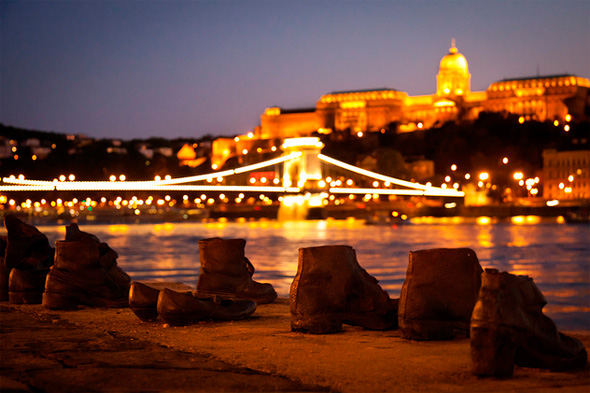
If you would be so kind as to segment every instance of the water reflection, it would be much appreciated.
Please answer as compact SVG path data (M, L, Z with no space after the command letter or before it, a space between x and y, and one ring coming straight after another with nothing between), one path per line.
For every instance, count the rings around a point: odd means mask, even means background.
M173 280L195 286L199 271L198 240L216 236L228 238L243 238L247 239L246 254L256 267L255 280L272 283L281 296L288 296L289 287L296 272L299 248L332 244L348 244L356 249L359 262L368 272L376 277L392 297L398 297L405 277L409 251L439 247L468 247L475 250L483 267L494 267L503 271L532 276L549 303L545 310L562 328L590 330L590 226L536 222L525 218L522 223L506 223L490 222L485 225L478 221L452 220L390 227L366 226L360 220L338 220L281 222L268 220L235 222L114 225L84 225L80 229L95 234L118 252L120 266L136 280ZM64 227L44 226L38 228L53 241L64 238Z

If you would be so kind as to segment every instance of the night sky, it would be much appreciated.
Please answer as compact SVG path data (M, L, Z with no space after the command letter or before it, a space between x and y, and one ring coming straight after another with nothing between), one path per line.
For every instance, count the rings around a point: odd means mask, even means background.
M391 87L415 95L435 93L439 61L448 51L453 37L469 64L473 91L485 90L492 82L506 78L569 73L590 78L590 1L510 1L235 1L0 1L0 122L11 126L66 133L79 133L98 138L197 137L244 134L259 124L261 114L269 105L290 108L314 107L321 95L335 91Z

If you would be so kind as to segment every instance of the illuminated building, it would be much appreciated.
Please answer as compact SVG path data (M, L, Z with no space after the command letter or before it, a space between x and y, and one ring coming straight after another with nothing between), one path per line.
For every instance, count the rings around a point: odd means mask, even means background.
M206 157L201 157L197 158L197 155L193 147L188 144L184 144L182 148L177 152L177 157L181 166L196 167L200 165L205 161L206 161Z
M523 120L558 121L580 120L585 117L584 110L588 105L590 81L586 78L569 75L540 76L500 80L491 84L486 91L471 92L471 76L466 58L458 51L453 40L449 53L441 59L436 79L437 83L436 93L431 95L411 96L405 92L389 88L333 92L320 97L315 108L291 110L275 107L267 108L261 116L260 125L254 134L257 139L280 139L307 136L314 132L325 133L347 130L357 133L376 132L386 129L395 122L398 132L408 132L442 125L448 121L474 121L482 111L521 115Z
M578 199L590 199L590 150L558 151L554 149L543 150L543 193L544 199L551 200Z

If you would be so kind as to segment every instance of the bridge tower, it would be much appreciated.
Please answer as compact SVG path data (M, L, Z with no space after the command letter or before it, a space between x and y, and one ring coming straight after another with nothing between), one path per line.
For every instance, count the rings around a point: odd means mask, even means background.
M321 161L319 160L318 155L323 147L323 143L316 137L303 137L301 138L291 138L285 139L282 145L283 154L286 155L296 152L302 152L301 156L295 159L284 162L283 173L283 181L282 183L284 187L297 187L303 190L317 187L317 182L322 179Z

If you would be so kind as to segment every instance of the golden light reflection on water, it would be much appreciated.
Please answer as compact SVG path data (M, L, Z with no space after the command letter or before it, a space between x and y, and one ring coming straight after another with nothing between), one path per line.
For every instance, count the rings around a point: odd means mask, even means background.
M489 229L487 228L483 228L478 232L477 239L478 243L481 247L488 248L492 247L493 246L491 233Z
M227 223L221 222L209 222L204 224L206 229L223 229L227 227Z
M540 216L532 215L524 216L520 215L522 216L515 216L511 217L511 222L516 225L533 225L538 224L542 221Z
M109 225L108 227L108 231L112 233L119 234L123 234L127 233L130 229L129 225L119 224L115 224L117 225Z
M507 245L509 247L525 247L529 245L530 244L526 237L522 236L518 234L515 234L512 241L508 242Z
M169 232L173 231L175 228L174 224L172 223L166 223L162 224L154 224L153 227L153 231L157 233L160 232L164 231Z
M492 223L492 219L490 217L484 216L479 216L481 217L477 217L476 222L479 225L489 225Z
M548 314L567 313L590 313L590 307L565 305L554 305L548 304L543 309L544 313ZM589 327L587 326L584 328L586 329Z

